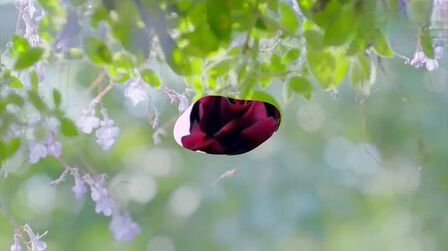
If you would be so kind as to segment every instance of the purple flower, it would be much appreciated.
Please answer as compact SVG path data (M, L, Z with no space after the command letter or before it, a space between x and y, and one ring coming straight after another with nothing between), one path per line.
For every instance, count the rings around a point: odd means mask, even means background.
M74 178L75 182L75 184L71 189L74 194L75 198L79 199L87 192L87 188L84 181L80 176L77 168L73 168L71 172L71 173Z
M30 240L31 246L31 251L45 251L47 248L47 246L45 242L41 240L40 239L47 233L41 234L43 235L35 234L28 224L25 224L24 227L24 231L27 233Z
M426 68L428 71L432 71L436 70L439 66L438 61L437 59L428 59L430 58L426 59Z
M443 47L439 46L435 46L434 49L434 59L428 58L424 53L421 47L422 46L419 46L416 51L413 58L409 61L410 65L416 68L421 68L419 67L425 66L428 71L432 71L436 70L439 66L438 59L440 59L443 55Z
M91 196L92 200L96 203L95 210L95 212L101 214L101 213L106 216L111 216L114 211L115 207L115 203L109 195L108 191L104 184L105 180L104 176L102 176L96 179L94 179L89 175L85 175L84 177L85 181L89 184L91 191Z
M103 108L101 112L102 112L103 116L103 120L101 122L101 126L96 132L96 136L97 140L96 141L100 146L103 150L109 150L114 144L120 132L120 130L118 127L114 126L114 122L111 118L110 120L105 108Z
M113 234L115 239L119 241L129 241L133 239L136 235L140 234L141 230L138 224L134 222L133 221L129 213L130 212L126 212L122 214L114 214L112 218L112 220L109 226L109 228Z
M125 97L129 98L134 106L136 106L141 102L148 100L148 95L145 89L145 86L141 80L142 79L138 79L135 81L131 81L127 86L124 91L124 93Z
M18 233L17 232L14 236L14 244L10 246L10 251L22 251L22 249L20 243L20 237Z
M101 126L96 132L97 143L100 145L103 150L108 150L114 145L115 141L118 136L120 132L119 128L114 126L114 121L110 119L108 120L104 120L101 122Z
M417 49L415 53L413 58L410 61L410 65L416 68L420 68L421 67L426 63L426 59L427 59L425 55L421 49Z
M47 140L46 144L47 146L47 152L48 154L56 157L60 157L61 155L61 153L62 143L58 141L55 141L53 137L51 135Z
M439 45L436 45L434 48L434 53L435 59L441 59L443 56L444 50L443 46Z
M29 160L31 164L34 164L38 162L41 158L45 158L48 154L48 152L47 147L43 144L35 142L36 143L31 143L29 147Z
M82 115L78 120L76 124L83 132L89 134L96 128L100 125L100 119L95 116L95 111L92 109L86 109L82 111Z

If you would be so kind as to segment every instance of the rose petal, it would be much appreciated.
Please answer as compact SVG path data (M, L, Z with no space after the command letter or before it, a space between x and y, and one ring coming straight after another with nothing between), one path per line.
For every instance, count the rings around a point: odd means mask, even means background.
M258 146L272 136L272 135L275 131L277 124L275 120L271 118L266 118L268 119L262 120L241 131L241 136L250 149L251 150L256 147Z
M218 96L208 96L200 99L193 104L181 117L176 123L175 130L180 128L178 124L183 124L187 125L186 130L181 133L175 133L176 141L184 147L194 151L200 151L211 154L222 154L233 155L245 153L255 148L271 137L278 128L280 123L280 113L276 107L268 103L257 101L236 99ZM185 122L181 121L182 116L189 121Z
M201 130L209 134L213 134L215 132L219 130L219 99L214 96L208 96L198 100L199 104L199 121L201 129Z
M222 138L227 136L233 132L235 132L241 125L240 120L236 119L234 119L225 125L216 133L213 136L217 138Z

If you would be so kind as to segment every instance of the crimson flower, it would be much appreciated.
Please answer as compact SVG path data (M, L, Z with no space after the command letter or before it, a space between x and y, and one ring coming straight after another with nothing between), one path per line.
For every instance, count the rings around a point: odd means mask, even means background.
M211 154L223 154L232 155L241 154L252 150L257 147L271 137L278 128L280 123L280 113L276 107L268 103L250 100L243 100L217 96L207 96L200 99L191 107L185 112L191 112L189 116L189 134L183 135L180 139L182 146L188 149L196 151L202 151Z

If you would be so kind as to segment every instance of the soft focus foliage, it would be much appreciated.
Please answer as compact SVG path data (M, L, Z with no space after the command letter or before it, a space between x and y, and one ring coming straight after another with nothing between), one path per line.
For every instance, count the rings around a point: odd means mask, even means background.
M315 250L343 251L358 250L448 250L448 80L447 63L443 53L448 37L448 0L168 0L0 0L0 250L99 250L143 250L156 251L193 250L278 251ZM179 114L204 95L219 95L270 102L281 110L282 120L279 130L272 138L248 154L228 157L199 154L180 148L172 137L173 124Z

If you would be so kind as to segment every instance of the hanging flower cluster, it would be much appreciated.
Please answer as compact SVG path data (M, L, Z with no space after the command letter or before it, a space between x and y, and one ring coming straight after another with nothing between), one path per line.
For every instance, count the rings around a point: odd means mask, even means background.
M61 155L62 144L60 141L56 141L52 133L50 133L50 135L46 141L45 143L33 142L32 141L29 145L29 160L31 164L36 164L39 160L44 158L48 156L60 157Z
M66 175L71 175L73 178L75 183L71 189L76 199L81 199L90 189L90 197L95 204L95 212L111 218L111 222L109 228L113 234L115 239L119 241L130 241L141 232L140 226L132 220L130 213L126 211L122 212L119 208L117 203L111 196L106 184L106 174L95 176L87 173L81 176L79 169L75 167L65 166L65 170L59 178L51 183L56 185L64 181Z
M140 77L139 79L134 79L130 80L124 90L124 96L128 98L131 102L133 106L137 106L140 103L144 102L149 99L148 93L145 89L145 85Z
M21 243L22 244L23 243L26 248L26 250L33 251L43 251L47 250L47 244L41 239L46 235L47 231L42 234L34 233L34 232L31 227L27 224L26 224L22 226L17 226L16 229L14 236L14 242L10 247L10 251L23 251ZM26 238L25 239L24 234L26 234Z
M412 66L416 68L420 68L424 66L425 66L428 71L432 71L436 70L439 66L438 60L439 60L443 57L443 53L444 51L443 46L439 45L434 46L434 58L432 59L427 57L424 52L421 46L419 45L416 50L414 54L414 56L408 63Z
M98 128L95 133L96 141L104 151L111 149L120 133L120 128L116 127L113 121L109 116L106 108L102 108L101 111L103 117L101 120L95 116L95 110L91 107L83 111L82 116L78 120L76 124L84 133L89 134L95 129Z

